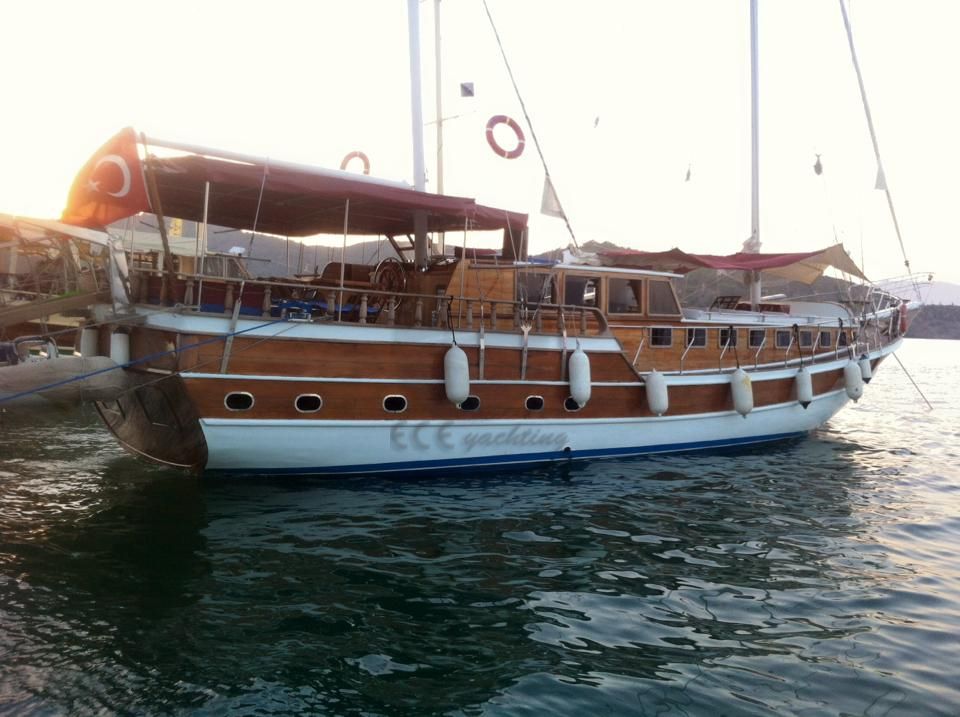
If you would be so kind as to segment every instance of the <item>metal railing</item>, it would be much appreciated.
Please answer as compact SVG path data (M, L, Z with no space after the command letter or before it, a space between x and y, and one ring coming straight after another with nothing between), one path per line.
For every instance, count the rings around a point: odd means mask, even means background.
M183 282L182 305L199 312L204 306L198 285L203 282L203 291L210 292L213 284L223 287L223 304L217 303L217 313L232 314L236 306L243 303L245 293L264 291L259 306L245 305L246 309L258 309L261 317L309 321L325 321L392 326L446 328L472 330L482 327L492 330L542 333L549 332L552 324L557 334L567 331L574 335L603 335L608 333L609 325L602 311L595 307L576 305L544 303L532 307L526 300L493 299L447 294L431 294L381 289L372 286L343 286L332 283L310 283L231 277L215 277L176 273L173 282ZM137 279L134 290L136 303L150 303L149 277L162 277L164 271L151 268L130 270ZM399 307L411 305L404 316L399 316ZM454 302L458 302L458 312L452 312Z

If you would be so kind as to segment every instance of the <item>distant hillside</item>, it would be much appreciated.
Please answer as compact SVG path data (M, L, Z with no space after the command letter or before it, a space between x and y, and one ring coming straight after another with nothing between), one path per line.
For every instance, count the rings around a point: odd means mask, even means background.
M907 337L914 338L960 339L960 306L950 305L926 305L912 321L909 327Z
M287 276L297 273L310 273L321 270L330 261L340 261L341 246L302 245L300 241L292 238L289 242L289 265L287 240L272 236L258 235L254 241L248 256L254 260L248 261L248 268L254 276ZM359 242L347 245L344 256L347 263L375 264L381 259L396 254L389 242L376 240ZM210 229L208 245L212 251L225 252L237 246L247 249L250 243L250 233L228 230L215 231Z
M960 305L960 285L944 282L935 281L923 286L929 286L928 290L924 292L924 300L927 304Z
M247 267L254 277L279 277L302 273L320 272L329 261L340 261L341 246L304 245L297 239L288 240L272 235L257 234L210 225L208 232L208 246L210 251L225 253L236 247L242 248L249 259ZM354 238L346 248L344 256L347 263L376 264L380 259L397 254L387 240L358 241ZM157 230L155 217L142 215L139 222L139 230ZM182 225L182 236L196 238L196 222L186 221ZM122 222L113 227L118 234L122 235L126 228Z

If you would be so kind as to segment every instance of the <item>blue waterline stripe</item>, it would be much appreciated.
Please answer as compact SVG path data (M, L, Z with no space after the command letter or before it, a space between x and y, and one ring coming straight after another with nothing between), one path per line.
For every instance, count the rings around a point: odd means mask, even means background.
M797 438L807 435L807 430L768 435L694 442L661 444L652 446L572 451L555 451L482 457L349 465L326 467L241 469L212 469L205 472L214 475L340 475L350 473L385 473L430 471L491 466L515 465L577 459L627 457L658 453L679 452L741 446Z

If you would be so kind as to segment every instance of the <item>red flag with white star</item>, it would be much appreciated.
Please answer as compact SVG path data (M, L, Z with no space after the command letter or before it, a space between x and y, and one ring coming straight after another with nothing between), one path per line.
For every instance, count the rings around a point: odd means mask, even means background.
M119 132L98 150L77 174L70 191L66 208L61 218L64 223L93 228L102 228L113 222L142 211L151 211L138 152L136 135L133 129L128 127Z

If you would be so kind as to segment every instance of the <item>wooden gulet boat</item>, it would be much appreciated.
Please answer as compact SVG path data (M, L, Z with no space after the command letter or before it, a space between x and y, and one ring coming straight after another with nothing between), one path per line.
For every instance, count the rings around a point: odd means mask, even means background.
M425 221L429 231L498 231L504 236L500 256L435 256L420 267L395 257L373 265L330 263L319 276L290 280L212 277L171 267L131 268L128 293L101 307L83 345L122 364L130 388L113 401L96 404L103 421L126 448L155 462L200 471L270 474L327 474L434 471L747 445L802 435L820 426L863 390L873 371L901 343L910 304L878 289L860 295L858 302L722 301L705 310L681 308L674 285L680 274L647 268L722 264L725 269L820 272L829 264L850 271L853 264L840 247L805 254L705 257L632 253L600 257L601 265L526 261L526 216L482 206L469 199L434 195L349 173L258 161L205 148L176 147L123 131L95 155L77 177L64 219L69 223L101 226L141 211L290 237L329 233L388 237L397 248ZM177 149L177 156L141 158L139 145Z

